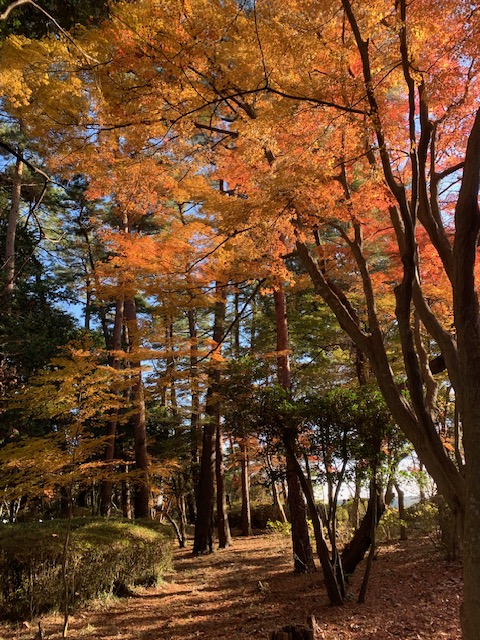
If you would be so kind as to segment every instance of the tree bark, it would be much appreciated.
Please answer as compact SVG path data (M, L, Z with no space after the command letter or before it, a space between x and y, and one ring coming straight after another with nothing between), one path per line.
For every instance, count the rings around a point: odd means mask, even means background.
M204 554L213 552L214 535L214 514L215 492L214 480L215 474L215 438L216 430L215 425L210 419L206 410L207 419L203 429L202 447L199 478L196 500L196 514L194 538L193 554L196 555ZM207 410L211 402L212 390L211 385L207 391Z
M117 371L120 366L119 356L114 353L119 352L122 348L122 337L124 306L124 302L123 298L119 298L116 302L115 315L112 339L110 347L112 351L109 356L109 364ZM113 473L113 465L115 450L115 443L117 427L117 416L114 414L107 424L107 442L104 455L104 459L109 476ZM102 480L100 491L100 512L102 516L106 516L110 515L113 482L110 476L108 479ZM107 343L107 336L105 337Z
M220 421L220 410L218 398L220 378L220 371L214 361L210 366L205 412L206 420L203 430L203 441L200 468L200 473L197 494L197 510L194 539L193 555L213 553L214 527L216 438L217 426ZM216 345L220 345L224 334L225 308L225 290L219 288L217 283L217 293L218 297L214 307L213 340Z
M326 587L331 605L343 605L343 596L333 567L331 562L328 548L323 535L322 522L315 504L313 493L309 484L293 451L292 446L296 443L285 434L284 437L284 443L287 450L290 454L290 459L294 470L305 494L315 534L316 548L322 567ZM341 579L343 585L343 576Z
M5 289L8 305L14 290L15 270L15 254L16 232L20 209L22 181L24 163L17 157L12 183L11 202L9 211L6 236L5 255L5 268L6 272L5 283Z
M378 492L376 479L374 478L371 484L371 495L373 495L372 506L372 511L373 511L370 525L371 527L370 535L371 537L370 548L367 560L364 576L359 594L358 601L361 605L365 602L368 584L372 568L375 551L376 539L376 530L379 519L376 512L378 506L378 502L376 498Z
M139 347L139 330L137 318L135 300L128 297L125 301L125 319L128 326L128 332L131 352L133 352L133 356L130 362L132 369L131 380L132 378L131 391L135 413L132 419L134 436L134 451L135 465L138 475L135 480L134 499L134 518L151 518L150 505L150 494L146 429L146 417L144 391L141 369L141 362L135 352Z
M404 492L401 488L397 482L395 488L397 492L398 500L398 508L400 524L400 540L404 541L408 539L407 536L407 531L405 523L406 515L404 497Z
M248 446L247 438L241 438L240 443L241 465L241 494L242 498L241 515L241 534L246 537L253 535L251 520L250 495L249 461Z
M226 548L231 545L232 541L228 519L225 484L222 447L223 441L220 422L216 426L216 443L215 460L216 482L217 508L217 525L219 544L219 548Z
M462 422L465 459L466 503L463 541L464 599L461 612L463 636L464 640L473 640L478 637L480 626L480 414L480 316L475 273L480 227L480 211L478 201L480 185L480 112L479 108L468 142L462 181L455 213L456 232L454 246L454 318L457 335L460 370L463 382L462 391L459 395L459 409Z
M359 525L359 506L360 502L361 482L360 475L356 469L355 474L355 493L353 497L351 508L349 516L349 523L353 530L356 531Z
M287 444L286 453L288 499L290 514L294 560L294 571L299 572L315 572L315 566L306 517L305 501L295 465L296 441L296 433L285 424L284 429L284 440ZM286 300L283 288L279 287L274 292L274 296L276 319L277 349L277 368L279 384L284 389L289 392L291 387L291 377L289 357L289 345Z
M377 525L385 510L385 504L378 490L371 492L366 512L359 527L351 540L345 547L341 555L343 571L346 577L352 575L358 565L363 559L365 555L372 543L372 527Z
M195 312L193 309L189 309L187 314L188 318L190 345L190 366L191 404L190 427L190 444L191 466L191 474L195 495L197 490L199 479L199 468L200 464L199 451L199 433L200 427L199 423L200 413L200 400L198 374L198 358L197 354L198 348L198 342Z

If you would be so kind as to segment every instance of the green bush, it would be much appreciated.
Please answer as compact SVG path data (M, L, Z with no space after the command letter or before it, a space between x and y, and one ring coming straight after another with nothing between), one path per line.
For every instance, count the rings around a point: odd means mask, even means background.
M267 523L267 531L270 533L274 533L283 535L290 538L291 532L291 525L289 521L284 523L277 520L275 521L270 521L270 519Z
M170 536L160 525L145 526L122 521L98 519L73 520L67 556L66 583L63 578L62 562L64 542L68 526L68 521L5 524L0 526L0 609L5 617L21 619L38 615L49 610L63 609L66 595L69 603L79 604L102 595L119 593L139 584L150 585L155 583L170 564L172 546Z
M432 501L424 503L417 503L406 509L405 519L409 537L420 537L433 534L438 536L439 528L439 510L437 505Z

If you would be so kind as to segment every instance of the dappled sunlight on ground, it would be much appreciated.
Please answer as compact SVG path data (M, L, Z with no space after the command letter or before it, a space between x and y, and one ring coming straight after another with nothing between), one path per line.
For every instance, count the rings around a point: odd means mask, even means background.
M176 551L174 571L156 589L141 589L134 597L95 603L72 616L69 634L71 639L100 638L107 640L188 640L197 638L207 640L244 640L267 639L271 631L286 624L305 624L308 616L313 613L318 625L317 640L387 640L396 638L403 640L460 640L458 612L461 596L461 571L458 564L446 563L430 539L380 545L374 564L366 602L363 606L355 603L362 578L362 565L351 581L347 603L341 608L329 608L320 571L312 575L297 575L292 572L290 540L278 535L259 535L248 538L235 538L233 547L207 556L192 558L190 549ZM36 623L0 627L0 640L29 640L35 637L37 629ZM61 618L50 616L43 619L44 639L60 639Z

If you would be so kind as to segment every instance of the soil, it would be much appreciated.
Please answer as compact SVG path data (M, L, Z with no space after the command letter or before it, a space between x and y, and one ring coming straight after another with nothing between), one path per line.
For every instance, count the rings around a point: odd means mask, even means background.
M363 566L359 567L349 586L347 603L341 607L329 607L320 573L309 575L293 574L289 539L279 535L260 534L247 538L235 537L233 546L212 555L195 558L191 556L191 549L175 551L174 569L158 587L140 590L132 597L99 602L81 610L71 617L68 637L73 639L100 638L106 640L241 640L268 639L271 631L288 624L304 624L312 613L316 621L316 640L460 640L459 610L462 582L460 565L444 561L432 538L382 544L378 550L370 579L366 602L362 606L356 602L363 574ZM0 640L28 640L39 636L36 623L0 626ZM49 616L42 619L43 638L53 640L61 638L61 617Z

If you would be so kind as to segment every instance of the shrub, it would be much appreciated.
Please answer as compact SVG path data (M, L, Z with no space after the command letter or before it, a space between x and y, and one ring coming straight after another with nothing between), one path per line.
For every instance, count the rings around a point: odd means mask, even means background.
M401 521L400 521L398 509L394 507L386 506L385 510L380 520L377 531L377 540L380 542L385 542L400 539L400 529ZM406 522L402 523L406 525Z
M78 604L102 595L118 593L139 584L154 584L169 565L171 560L171 539L164 529L143 526L121 521L97 519L73 520L67 556L66 586L69 602ZM0 609L6 617L17 619L38 615L49 610L62 608L66 594L62 567L63 547L68 525L66 520L45 522L8 524L0 526Z
M284 523L279 521L270 521L270 519L267 523L267 531L270 533L274 533L283 535L287 537L291 536L291 525L289 521Z
M439 528L439 510L437 505L433 501L424 503L417 503L408 508L405 516L407 529L409 537L419 537L433 534L438 536Z

